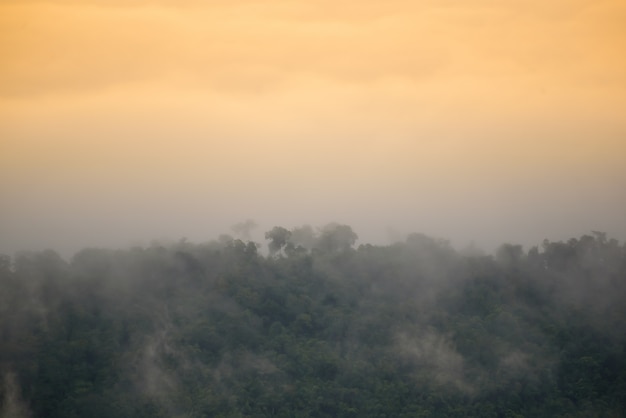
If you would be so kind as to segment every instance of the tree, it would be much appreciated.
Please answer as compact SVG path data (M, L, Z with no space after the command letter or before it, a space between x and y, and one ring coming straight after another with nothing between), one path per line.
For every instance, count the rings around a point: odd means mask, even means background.
M496 260L502 265L508 267L514 266L519 264L523 257L523 249L521 245L516 245L505 243L498 248L496 252Z
M325 252L335 252L349 249L353 246L358 238L358 235L354 232L350 226L335 223L331 223L322 228L319 238L318 238L316 247Z
M305 226L294 228L291 232L290 243L294 245L294 247L301 247L307 250L310 250L314 248L318 237L316 236L315 232L312 227L308 225L303 225Z
M270 255L274 255L287 245L291 236L291 232L285 228L276 225L273 229L265 233L265 238L270 241L268 245L270 253Z

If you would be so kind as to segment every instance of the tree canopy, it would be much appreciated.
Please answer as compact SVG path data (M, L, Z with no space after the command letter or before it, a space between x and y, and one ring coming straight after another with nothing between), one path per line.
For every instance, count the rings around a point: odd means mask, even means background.
M259 244L229 237L198 244L185 241L119 250L86 248L66 262L53 251L19 253L13 257L0 256L0 417L475 417L553 417L626 416L626 245L597 232L563 242L547 242L526 251L516 244L504 244L492 255L458 252L446 241L412 233L406 241L384 246L364 244L355 247L358 237L348 225L332 224L318 229L274 227L266 235L271 253L267 257L257 250Z

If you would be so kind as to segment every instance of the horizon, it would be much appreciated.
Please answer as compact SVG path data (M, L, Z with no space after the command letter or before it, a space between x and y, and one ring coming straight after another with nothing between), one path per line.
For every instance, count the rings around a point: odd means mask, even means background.
M86 245L72 249L48 247L15 250L13 253L0 253L14 260L21 255L51 251L58 255L66 262L71 262L75 256L85 250L128 251L137 248L174 248L181 245L201 246L205 244L216 244L225 245L229 242L240 241L246 243L254 243L262 257L272 257L268 246L271 239L264 235L272 228L266 230L256 223L243 232L236 232L236 226L253 221L249 219L233 226L229 230L212 237L206 237L200 240L189 239L185 236L176 238L162 237L144 240L137 240L119 245ZM536 248L540 254L544 252L542 248L546 242L551 243L568 243L574 240L579 241L584 237L592 237L596 239L604 239L608 242L612 240L616 241L618 246L626 246L626 242L616 238L607 233L600 231L589 231L578 236L572 236L561 239L550 239L546 238L540 242L526 244L510 240L505 240L490 247L481 246L476 241L462 242L455 242L444 237L430 235L415 231L404 234L394 230L388 229L386 242L378 242L366 241L361 238L358 232L349 225L332 222L325 225L313 226L306 224L285 228L290 231L310 227L312 232L318 237L327 228L333 226L348 226L356 234L357 238L351 248L357 251L362 246L386 247L408 243L411 236L424 236L452 249L454 252L471 257L478 256L495 257L499 249L508 245L519 246L524 254Z

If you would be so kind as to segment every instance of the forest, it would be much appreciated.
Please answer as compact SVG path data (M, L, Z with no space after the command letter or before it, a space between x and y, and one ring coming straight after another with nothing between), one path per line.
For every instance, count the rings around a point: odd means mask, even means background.
M84 248L67 261L51 250L0 256L0 416L13 418L148 417L626 417L626 245L598 231L557 243L547 240L527 250L517 244L503 244L491 255L472 247L458 251L448 241L414 233L401 242L385 245L357 244L358 236L349 225L331 224L324 227L271 228L263 244L227 235L202 243L179 241L118 249Z

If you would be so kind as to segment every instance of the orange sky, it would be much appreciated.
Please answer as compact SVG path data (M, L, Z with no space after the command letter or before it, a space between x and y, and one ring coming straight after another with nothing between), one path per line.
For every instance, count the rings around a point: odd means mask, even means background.
M215 1L3 0L0 9L0 252L49 247L70 251L84 245L125 245L161 237L207 240L245 218L254 218L262 225L258 234L276 224L287 226L334 221L351 223L364 240L385 241L387 229L426 232L464 245L472 239L488 247L503 240L537 244L544 238L563 239L597 229L626 240L626 3L622 1L532 0L344 1L316 0Z

